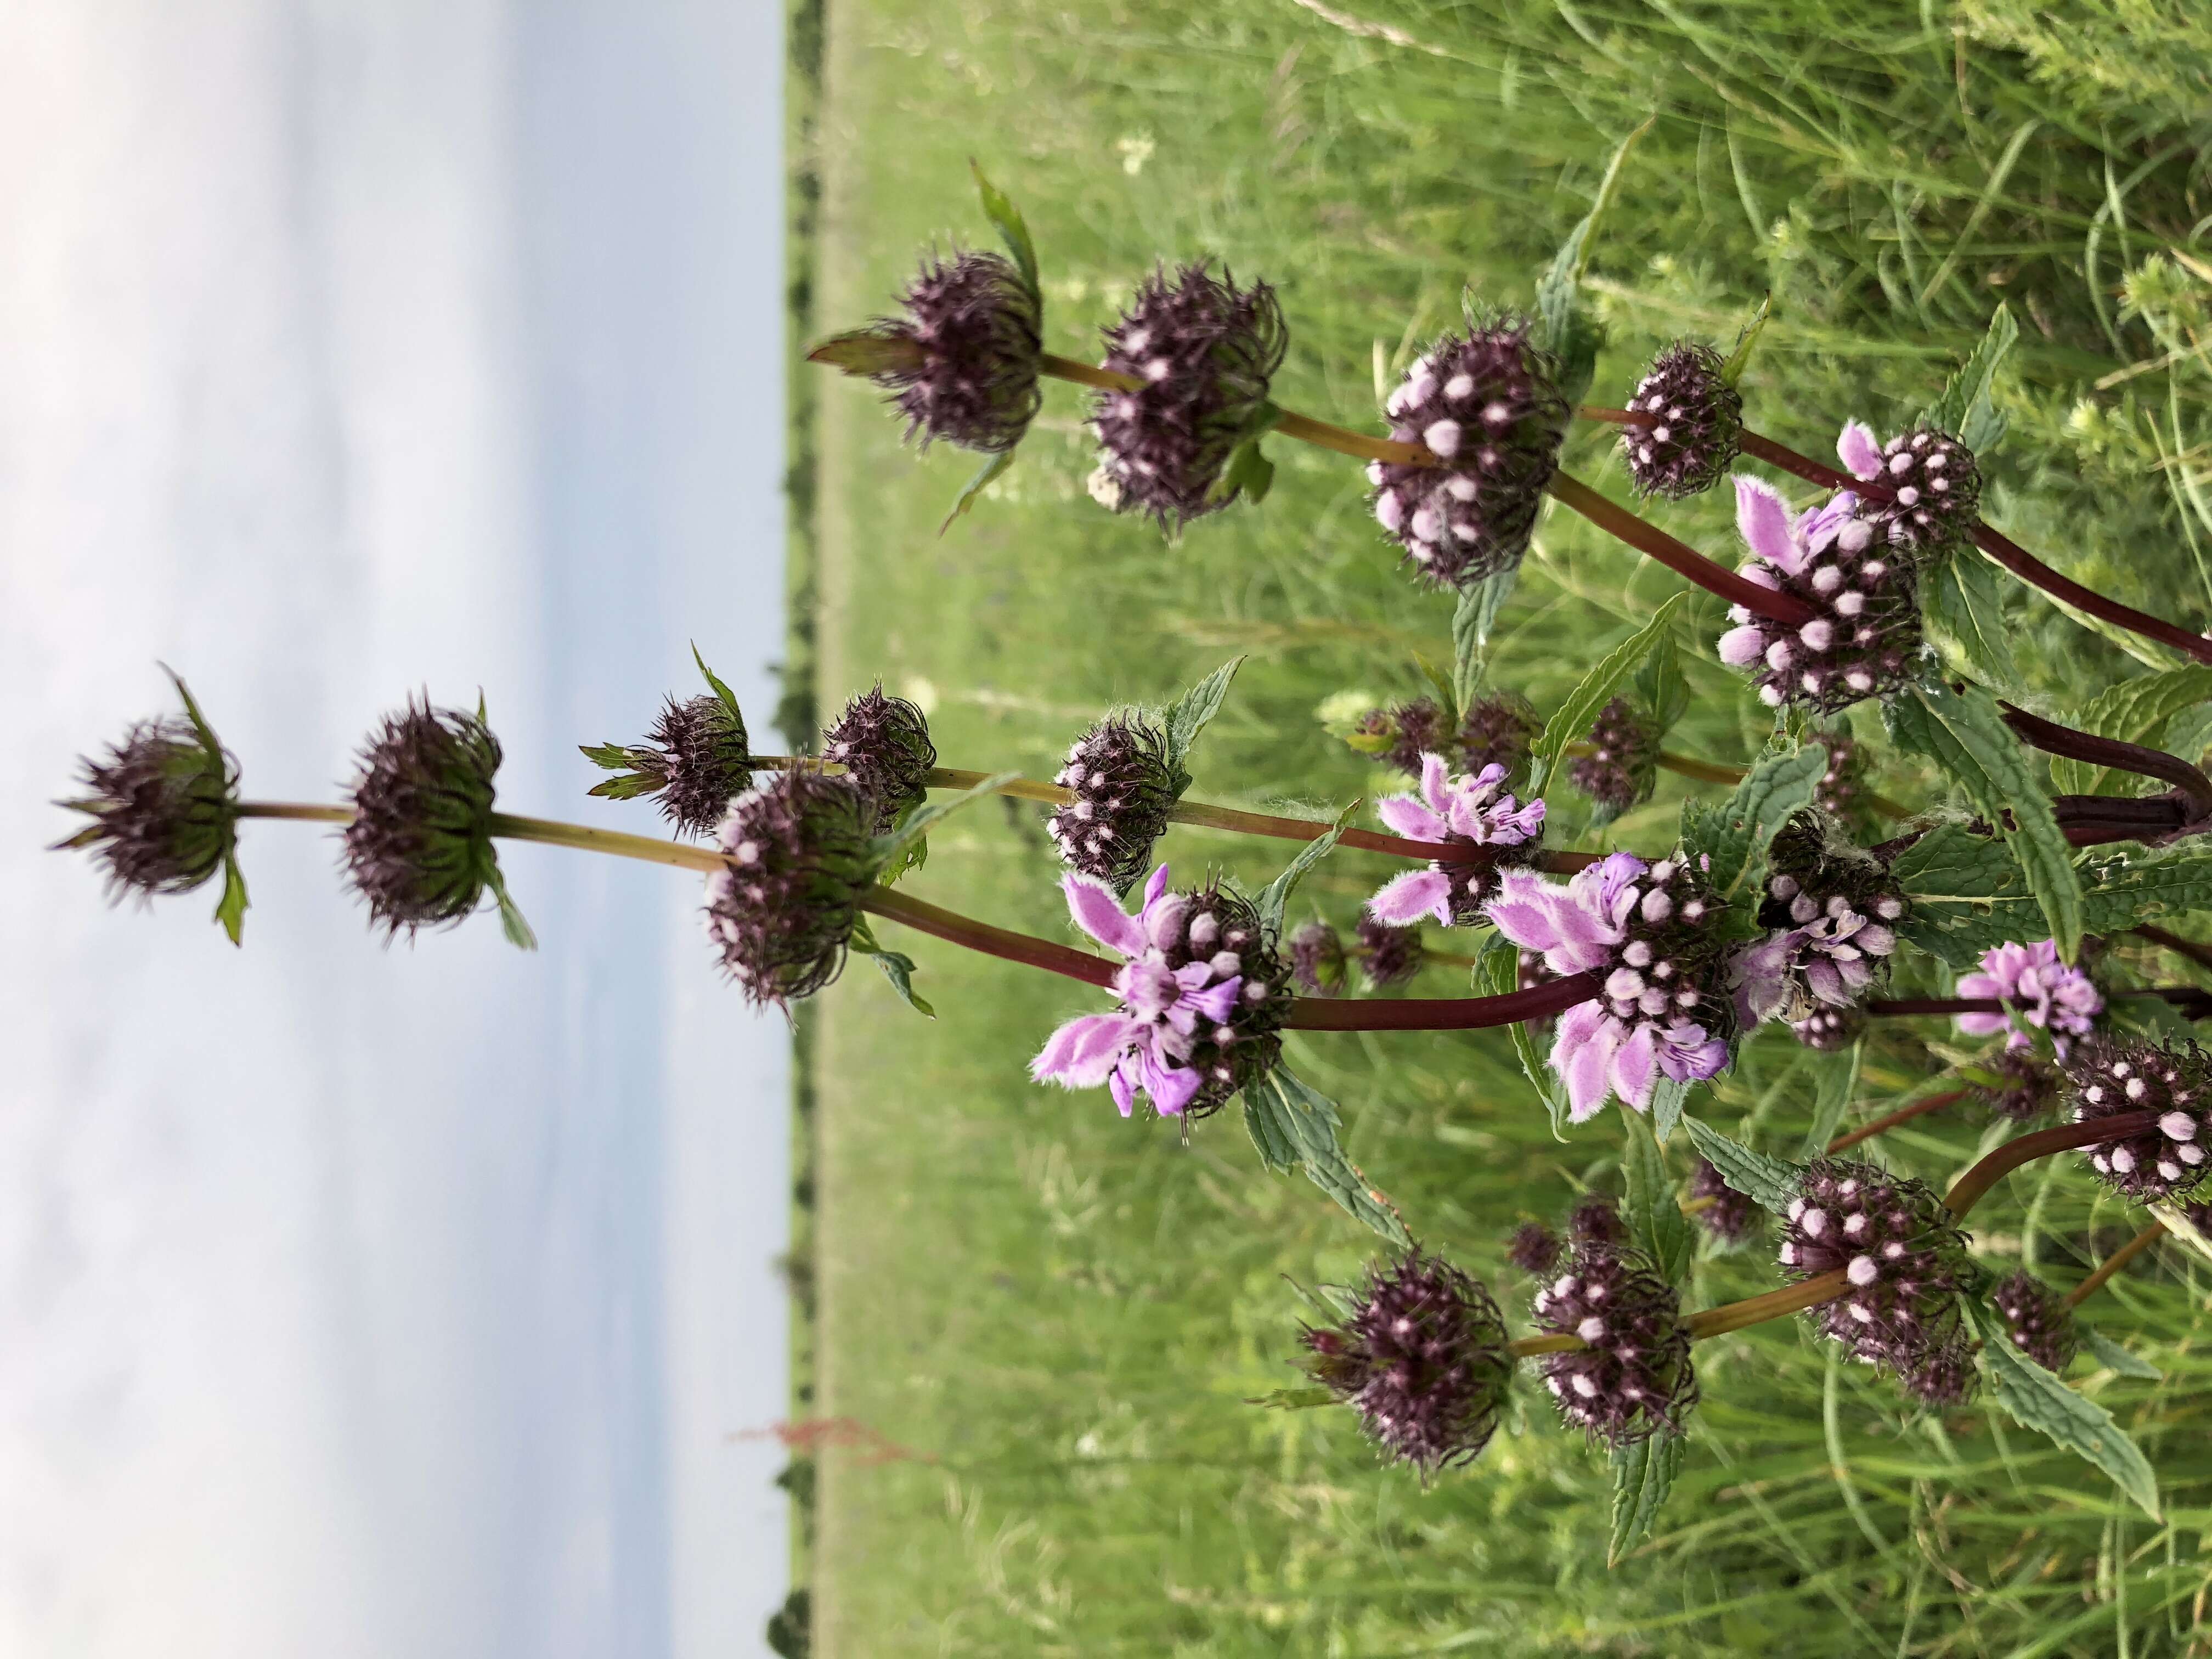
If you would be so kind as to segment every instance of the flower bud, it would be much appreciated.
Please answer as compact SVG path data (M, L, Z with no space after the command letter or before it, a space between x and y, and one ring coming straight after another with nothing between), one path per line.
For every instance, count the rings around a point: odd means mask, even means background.
M1657 356L1625 408L1644 419L1624 428L1620 447L1638 493L1679 500L1712 488L1724 477L1739 452L1743 422L1741 394L1723 377L1723 362L1717 353L1704 343L1680 340Z
M907 700L886 696L879 685L850 701L838 720L825 734L824 758L837 763L876 806L875 833L887 834L908 810L926 801L928 776L939 759L921 708Z
M1887 488L1890 496L1869 501L1869 516L1890 546L1917 559L1965 537L1976 521L1981 489L1981 477L1973 454L1955 436L1931 428L1920 428L1893 438L1883 447L1875 481Z
M734 696L700 660L700 666L715 693L681 701L669 696L646 740L639 744L581 745L581 752L600 768L614 774L586 793L615 800L651 796L657 800L662 815L680 834L702 837L719 827L731 799L750 787L755 768L744 722Z
M1715 1166L1703 1158L1698 1158L1688 1188L1697 1222L1723 1246L1736 1246L1744 1243L1761 1231L1765 1217L1757 1202L1729 1186Z
M1990 1293L1990 1301L2002 1317L2014 1347L2054 1375L2063 1372L2078 1352L2080 1339L2072 1312L2061 1295L2023 1268L1999 1282Z
M503 752L482 714L441 708L411 699L402 711L386 717L361 753L358 774L350 789L354 817L343 832L343 861L348 879L368 904L372 921L390 937L457 923L475 911L489 890L512 942L529 949L535 942L507 893L493 840L494 778Z
M706 926L727 973L750 1003L779 1006L812 995L838 977L876 871L871 842L878 805L848 778L795 769L781 774L731 802L718 839L727 863L706 879Z
M1363 980L1370 992L1380 992L1410 981L1422 968L1425 953L1419 926L1395 926L1381 921L1364 909L1356 924Z
M1994 1114L2017 1122L2028 1121L2054 1109L2058 1103L2063 1079L2060 1074L2038 1057L2030 1047L2006 1048L1982 1067L1992 1075L1990 1082L1977 1081L1971 1085L1975 1097Z
M1634 1444L1662 1431L1680 1432L1685 1414L1698 1399L1689 1331L1680 1317L1677 1294L1644 1253L1613 1239L1583 1238L1556 1279L1534 1294L1532 1310L1536 1328L1547 1334L1574 1336L1589 1346L1542 1357L1544 1381L1565 1422L1612 1449Z
M1656 780L1660 747L1656 724L1649 713L1627 696L1615 696L1603 708L1586 739L1593 752L1571 762L1568 776L1574 787L1590 796L1610 817L1624 813L1650 797Z
M1804 1018L1789 1022L1790 1032L1802 1045L1817 1052L1838 1052L1856 1043L1868 1024L1867 1016L1858 1008L1833 1008L1816 1006Z
M1054 782L1072 791L1077 799L1053 811L1047 830L1068 865L1124 892L1150 867L1152 846L1165 830L1180 790L1168 762L1164 734L1158 726L1133 714L1113 716L1091 727L1073 746Z
M1529 1221L1520 1224L1510 1238L1506 1250L1507 1260L1520 1271L1533 1275L1550 1274L1556 1267L1565 1247L1558 1235L1540 1222Z
M1293 981L1306 994L1333 997L1342 994L1346 978L1347 957L1343 941L1335 928L1322 921L1314 921L1303 924L1291 935L1290 946Z

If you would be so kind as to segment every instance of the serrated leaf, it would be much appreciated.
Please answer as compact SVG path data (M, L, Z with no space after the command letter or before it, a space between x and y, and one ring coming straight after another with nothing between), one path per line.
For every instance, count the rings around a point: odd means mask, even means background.
M1195 740L1220 709L1232 680L1246 658L1241 655L1221 666L1166 707L1163 717L1167 763L1179 796L1191 781L1184 763Z
M243 920L249 903L246 883L234 851L226 853L223 859L223 886L214 915L234 946L241 945Z
M1307 843L1257 896L1255 906L1264 929L1279 933L1291 894L1300 880L1331 851L1338 842L1348 820L1361 803L1356 800L1338 815L1332 827L1323 835Z
M2163 746L2168 724L2175 716L2212 701L2212 666L2197 665L2123 681L2110 687L2069 720L2070 726L2092 734L2150 746ZM2061 793L2097 794L2115 780L2132 787L2142 781L2136 774L2119 773L2087 763L2060 757L2051 762L2053 788Z
M1656 1081L1650 1107L1650 1113L1653 1132L1657 1141L1663 1146L1680 1121L1686 1101L1692 1086L1691 1081L1673 1079L1662 1073Z
M2018 690L2021 681L2003 613L2006 584L1999 568L1972 549L1961 544L1929 570L1921 585L1923 616L1929 635L1955 667L2007 690Z
M1023 215L1003 192L990 183L976 162L971 159L971 171L976 184L982 210L1000 234L1042 314L1042 297L1040 270L1032 240Z
M872 849L880 869L889 867L944 819L995 793L1020 777L1019 772L1007 771L994 775L956 795L918 807L887 833L872 838Z
M1978 811L2005 836L2065 961L2077 958L2084 926L2082 893L2072 852L2024 750L1987 691L1971 685L1963 696L1942 685L1923 684L1893 699L1885 708L1885 722L1899 744L1930 758L1962 788Z
M1638 699L1651 714L1658 738L1662 738L1686 711L1692 700L1691 688L1680 668L1677 648L1672 635L1663 636L1649 653L1635 675L1634 686Z
M1966 1297L1963 1305L1982 1340L1981 1359L1995 1399L2019 1422L2040 1432L2102 1469L2154 1519L2161 1518L2156 1475L2138 1446L2104 1407L2087 1399L2013 1346L2003 1316L1975 1297Z
M1843 1052L1814 1055L1812 1062L1817 1070L1814 1115L1801 1152L1801 1159L1808 1161L1823 1155L1829 1141L1833 1139L1856 1090L1862 1067L1863 1037Z
M1755 1152L1693 1117L1686 1115L1682 1121L1694 1147L1731 1189L1749 1197L1770 1212L1784 1212L1796 1193L1800 1166Z
M807 352L807 361L836 368L848 377L866 378L890 374L913 374L924 367L927 359L922 347L915 340L902 335L884 334L872 329L860 329L832 336L817 343Z
M1010 448L989 456L979 470L964 486L939 527L940 537L948 532L955 521L969 513L985 489L1013 464L1016 450Z
M1683 817L1686 841L1694 842L1692 851L1711 856L1710 878L1724 898L1732 897L1759 877L1768 844L1790 817L1813 802L1828 768L1827 751L1817 744L1765 755L1752 766L1729 799L1717 808L1686 803Z
M696 664L714 694L734 719L741 742L747 742L744 726L738 699L733 690L709 668L695 641L691 646Z
M1627 1550L1648 1534L1680 1468L1686 1442L1683 1436L1662 1431L1643 1441L1611 1449L1608 1459L1613 1480L1607 1566L1617 1565Z
M1350 1215L1401 1249L1413 1242L1395 1207L1368 1183L1363 1173L1345 1155L1337 1133L1341 1121L1334 1103L1280 1066L1244 1089L1248 1130L1271 1170L1287 1170L1289 1160L1279 1160L1273 1154L1287 1146L1310 1179Z
M1646 626L1612 651L1585 675L1547 725L1533 749L1530 796L1541 795L1565 748L1589 729L1603 707L1670 629L1676 612L1689 597L1680 592L1663 602Z
M1516 563L1458 592L1452 626L1455 660L1454 678L1455 705L1460 711L1468 708L1474 701L1486 672L1490 636L1498 615L1517 581L1519 565Z
M586 792L587 796L617 800L628 799L650 793L661 787L665 780L641 772L629 772L601 781Z
M1272 487L1275 473L1275 465L1264 456L1258 435L1243 440L1234 450L1208 495L1211 501L1225 503L1240 496L1255 506L1263 501Z
M1771 290L1763 295L1754 313L1740 331L1737 338L1719 374L1724 383L1733 387L1740 383L1757 341L1771 315L1773 297Z
M2076 1328L2083 1346L2094 1355L2099 1364L2125 1376L2154 1382L2163 1380L2163 1374L2158 1368L2105 1335L2094 1327L2077 1321Z
M874 961L901 1000L921 1014L933 1020L936 1017L933 1005L914 991L912 981L916 966L913 959L898 951L880 949L866 952Z
M579 745L579 750L586 758L603 769L616 772L628 772L631 768L630 752L628 747L620 744L610 743L599 745Z
M1424 655L1415 652L1414 658L1416 665L1436 694L1443 718L1442 724L1446 730L1454 730L1457 726L1462 706L1453 681Z
M1522 1070L1547 1109L1554 1139L1565 1142L1570 1105L1560 1082L1539 1050L1527 1021L1518 1021L1506 1028ZM1492 932L1479 957L1474 977L1478 994L1502 995L1518 988L1518 951L1502 936Z
M1997 370L2018 338L2018 327L2007 305L2000 304L1983 337L1960 369L1948 380L1941 397L1919 416L1919 423L1956 434L1967 447L1978 453L1994 447L2002 439L2007 424L1995 410L1989 395Z
M1623 1154L1626 1218L1634 1238L1652 1259L1669 1284L1679 1285L1687 1272L1693 1255L1689 1224L1676 1199L1674 1182L1668 1174L1662 1152L1651 1129L1638 1113L1623 1113L1627 1121L1626 1143Z

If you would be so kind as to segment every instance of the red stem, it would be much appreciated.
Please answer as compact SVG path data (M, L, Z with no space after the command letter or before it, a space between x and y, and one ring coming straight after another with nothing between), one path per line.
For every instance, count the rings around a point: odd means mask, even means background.
M1999 702L2007 724L2026 744L2053 755L2146 775L2172 785L2185 800L2191 822L2212 817L2212 782L2200 769L2177 757L2146 746L2087 733L2047 720L2005 701Z
M2139 925L2131 929L2135 933L2185 957L2201 967L2212 970L2212 945L2187 939L2160 927L2148 925Z
M1356 1000L1298 998L1286 1023L1291 1029L1324 1030L1443 1030L1489 1029L1547 1017L1599 996L1605 975L1595 969L1521 991L1480 998Z
M1832 1156L1917 1117L1945 1108L1965 1097L1968 1091L1956 1090L1931 1096L1892 1112L1830 1142L1826 1150Z
M866 909L933 935L987 954L1053 972L1097 987L1109 987L1119 970L1119 965L1103 958L1050 941L997 927L952 912L888 887L878 885L861 901Z
M1619 539L1704 588L1761 617L1793 627L1812 621L1817 614L1810 605L1790 595L1754 584L1718 565L1680 540L1625 509L1569 474L1557 471L1547 487L1548 493Z

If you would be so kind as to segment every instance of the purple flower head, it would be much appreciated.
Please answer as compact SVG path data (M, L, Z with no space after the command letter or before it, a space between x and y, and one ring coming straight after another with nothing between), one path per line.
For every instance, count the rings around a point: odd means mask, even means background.
M1305 994L1332 997L1342 994L1347 975L1348 958L1341 937L1334 927L1317 920L1303 924L1293 933L1289 943L1293 981Z
M1456 732L1449 729L1444 713L1434 699L1425 696L1387 708L1372 710L1360 720L1351 738L1352 746L1418 778L1425 754L1441 753L1453 769L1474 775L1493 763L1503 766L1510 778L1522 769L1541 724L1526 699L1510 693L1496 693L1477 698L1462 714Z
M1540 1363L1546 1384L1566 1424L1583 1429L1592 1440L1615 1448L1636 1443L1662 1430L1676 1433L1698 1396L1687 1328L1680 1320L1677 1294L1643 1253L1611 1240L1587 1240L1579 1244L1559 1276L1534 1297L1532 1313L1538 1329L1548 1334L1577 1337L1588 1346L1545 1356Z
M1712 488L1721 480L1739 453L1742 423L1742 398L1723 376L1723 361L1708 344L1680 340L1661 352L1625 406L1629 413L1646 416L1646 421L1624 428L1620 449L1639 493L1680 500Z
M1568 1235L1577 1244L1618 1244L1626 1243L1628 1228L1614 1200L1605 1194L1592 1192L1581 1197L1570 1210L1566 1225Z
M905 811L926 801L928 776L939 758L921 708L907 700L886 696L879 684L850 701L840 718L825 733L824 757L844 767L846 775L876 804L875 833L888 834Z
M1735 478L1739 526L1751 553L1740 572L1747 580L1791 595L1815 609L1815 618L1796 627L1755 616L1743 606L1730 607L1732 627L1718 641L1718 657L1727 665L1752 671L1761 700L1771 708L1795 703L1829 713L1900 686L1921 647L1921 624L1910 568L1879 539L1857 497L1847 490L1792 520L1779 494L1759 481L1740 475Z
M1883 493L1869 501L1869 517L1890 546L1916 559L1955 542L1970 532L1977 518L1982 481L1974 455L1956 436L1932 428L1920 428L1896 436L1877 448L1871 430L1856 421L1846 425L1838 441L1838 454L1855 477L1883 486Z
M2004 1319L2013 1346L2053 1374L2063 1374L2079 1350L2079 1335L2073 1315L2062 1296L2023 1268L1999 1282L1990 1293L1990 1301Z
M1659 734L1650 714L1627 696L1615 696L1601 711L1586 740L1592 752L1571 763L1568 779L1577 789L1591 797L1609 817L1628 811L1650 797L1656 780L1659 754Z
M1210 1115L1241 1088L1273 1069L1280 1054L1279 1030L1289 1008L1289 971L1249 902L1216 884L1189 893L1169 890L1167 866L1161 866L1148 881L1138 914L1126 914L1106 884L1073 872L1061 884L1076 925L1126 962L1112 985L1121 1004L1116 1012L1081 1016L1060 1026L1030 1066L1033 1079L1073 1088L1108 1086L1121 1115L1127 1117L1139 1092L1161 1116Z
M1073 792L1076 799L1053 811L1046 828L1065 861L1079 872L1102 880L1124 894L1144 872L1180 793L1167 754L1164 733L1157 724L1132 714L1112 716L1089 729L1072 747L1054 781Z
M1105 330L1105 369L1138 380L1137 389L1101 392L1091 417L1105 455L1094 490L1121 511L1146 511L1168 530L1227 506L1239 492L1223 484L1226 464L1267 410L1269 384L1286 350L1287 337L1276 294L1264 283L1240 290L1226 275L1217 281L1201 263L1172 274L1156 269L1117 322Z
M1395 878L1369 900L1368 912L1380 922L1400 927L1428 915L1442 926L1470 925L1480 917L1485 902L1497 890L1502 866L1523 864L1537 854L1546 807L1540 799L1522 805L1505 789L1506 769L1495 762L1472 776L1450 775L1442 755L1423 757L1419 793L1386 797L1377 803L1376 812L1390 832L1407 839L1441 844L1474 845L1486 849L1487 856L1477 860L1438 861Z
M1425 1480L1443 1468L1472 1462L1492 1438L1514 1368L1501 1313L1486 1290L1449 1263L1415 1250L1394 1265L1372 1269L1360 1296L1341 1326L1304 1329L1306 1371L1353 1410L1367 1435L1391 1458L1412 1465Z
M1990 1074L1990 1080L1971 1085L1978 1099L1995 1115L2021 1123L2042 1115L2058 1105L2062 1077L2027 1046L2008 1047L1980 1068Z
M1517 565L1525 553L1571 414L1557 385L1558 364L1531 341L1526 323L1510 319L1444 337L1413 364L1384 404L1394 441L1423 445L1437 458L1434 465L1372 462L1368 470L1376 520L1405 550L1420 576L1438 586L1463 587Z
M848 777L795 769L781 773L731 802L718 839L727 864L706 879L706 928L729 975L750 1003L780 1007L816 994L841 974L850 939L861 917L860 902L876 876L872 840L877 805Z
M101 757L80 761L83 795L62 804L91 820L54 849L88 850L105 870L111 898L133 894L142 900L191 891L208 881L235 855L239 771L235 760L222 746L179 680L189 716L137 723Z
M2060 960L2055 942L2048 939L2030 945L2007 942L1984 953L1980 971L1960 976L1957 989L1961 999L2003 999L2027 1024L2051 1031L2057 1053L2063 1060L2069 1039L2090 1034L2105 1006L2104 998L2087 973ZM1986 1036L2008 1031L2008 1048L2027 1047L2032 1040L2002 1013L1968 1013L1954 1016L1958 1029L1972 1036Z
M1541 951L1547 969L1559 975L1606 969L1601 995L1569 1008L1559 1019L1549 1065L1567 1085L1571 1121L1586 1121L1614 1094L1636 1110L1647 1107L1661 1075L1680 1083L1707 1079L1728 1066L1733 1018L1724 986L1723 945L1717 923L1725 907L1696 866L1680 857L1648 865L1632 854L1617 853L1557 886L1525 870L1504 872L1486 913L1502 934L1525 950Z
M1802 911L1810 918L1773 931L1735 953L1730 969L1738 1023L1747 1027L1777 1018L1795 1022L1806 1018L1818 1005L1839 1009L1856 1006L1896 948L1896 937L1889 923L1857 909L1843 894L1808 891L1791 874L1776 873L1768 882L1769 903L1785 908L1793 919ZM1902 897L1884 897L1875 908L1892 920L1904 914Z
M346 878L368 905L373 925L384 928L387 937L456 923L476 911L489 890L518 945L529 937L507 896L490 828L501 748L480 714L435 708L411 700L400 712L386 716L362 750L350 793L354 815L343 833Z
M1510 1237L1506 1249L1507 1260L1520 1271L1533 1275L1550 1274L1559 1264L1564 1247L1558 1235L1541 1223L1529 1220L1518 1225Z
M2207 1148L2212 1146L2212 1059L2193 1042L2170 1041L2163 1043L2099 1036L2078 1043L2065 1062L2065 1073L2075 1091L2076 1121L2086 1122L2155 1110L2160 1115L2154 1124L2085 1148L2090 1167L2105 1184L2137 1202L2158 1202L2197 1188L2209 1171Z
M1940 1408L1964 1405L1972 1400L1978 1389L1979 1377L1974 1361L1978 1346L1962 1329L1900 1356L1893 1371L1904 1392L1923 1406Z
M902 313L821 343L809 360L830 363L849 374L861 375L891 394L890 401L907 419L906 438L926 448L933 440L991 454L1010 450L1020 441L1042 404L1038 379L1042 350L1039 301L1012 261L994 252L957 252L950 258L929 257L901 296Z
M1378 992L1404 984L1416 976L1424 963L1424 949L1418 926L1395 927L1380 921L1364 912L1356 924L1363 979L1370 992Z
M1698 1158L1688 1189L1696 1221L1723 1246L1741 1245L1760 1231L1765 1217L1757 1202L1730 1188L1711 1162Z
M1956 1379L1945 1355L1960 1339L1960 1292L1974 1279L1963 1235L1937 1193L1920 1181L1897 1176L1869 1162L1821 1158L1808 1165L1784 1214L1778 1257L1785 1276L1797 1284L1840 1269L1847 1285L1841 1297L1809 1311L1816 1324L1859 1360L1892 1370L1911 1388L1916 1381L1939 1391Z
M1802 1018L1790 1022L1790 1032L1802 1045L1818 1052L1838 1052L1850 1046L1863 1033L1867 1022L1865 1014L1857 1009L1843 1009L1816 1006Z

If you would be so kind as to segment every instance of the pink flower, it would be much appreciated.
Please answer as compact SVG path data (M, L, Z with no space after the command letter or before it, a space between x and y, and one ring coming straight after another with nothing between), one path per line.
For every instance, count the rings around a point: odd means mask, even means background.
M1238 1039L1239 1017L1269 997L1273 963L1255 963L1248 975L1245 954L1266 950L1248 906L1224 895L1182 895L1167 890L1168 866L1162 866L1151 876L1138 914L1126 914L1106 884L1079 873L1066 874L1061 882L1073 920L1093 939L1126 960L1111 985L1121 1006L1115 1012L1080 1016L1060 1026L1030 1064L1032 1079L1074 1089L1106 1085L1125 1118L1140 1091L1163 1116L1180 1115L1205 1088L1230 1080L1226 1052Z
M2014 1005L2014 1012L2029 1024L2052 1031L2056 1053L2065 1058L2069 1037L2088 1035L2106 1003L2086 972L2061 962L2053 939L2027 945L2006 942L1984 954L1979 972L1962 975L1957 989L1961 998L1999 998ZM1960 1030L1979 1036L2009 1030L2007 1049L2026 1047L2032 1040L2002 1013L1966 1013L1954 1017Z
M1438 843L1460 842L1503 849L1524 845L1540 836L1546 808L1541 799L1522 805L1504 787L1507 769L1493 762L1472 776L1450 775L1442 755L1423 754L1419 793L1389 796L1377 803L1376 812L1393 834L1412 840ZM1407 872L1390 880L1370 899L1369 912L1379 921L1393 926L1407 926L1427 915L1444 927L1476 919L1493 865L1455 861Z
M1838 1008L1854 1006L1871 985L1878 963L1895 951L1895 934L1891 928L1854 909L1847 898L1831 896L1824 909L1797 892L1795 879L1783 877L1790 891L1778 897L1796 897L1796 911L1813 918L1795 927L1777 930L1739 950L1730 963L1729 981L1736 989L1735 1009L1740 1024L1748 1026L1778 1017L1795 1021L1807 1018L1815 1002Z

